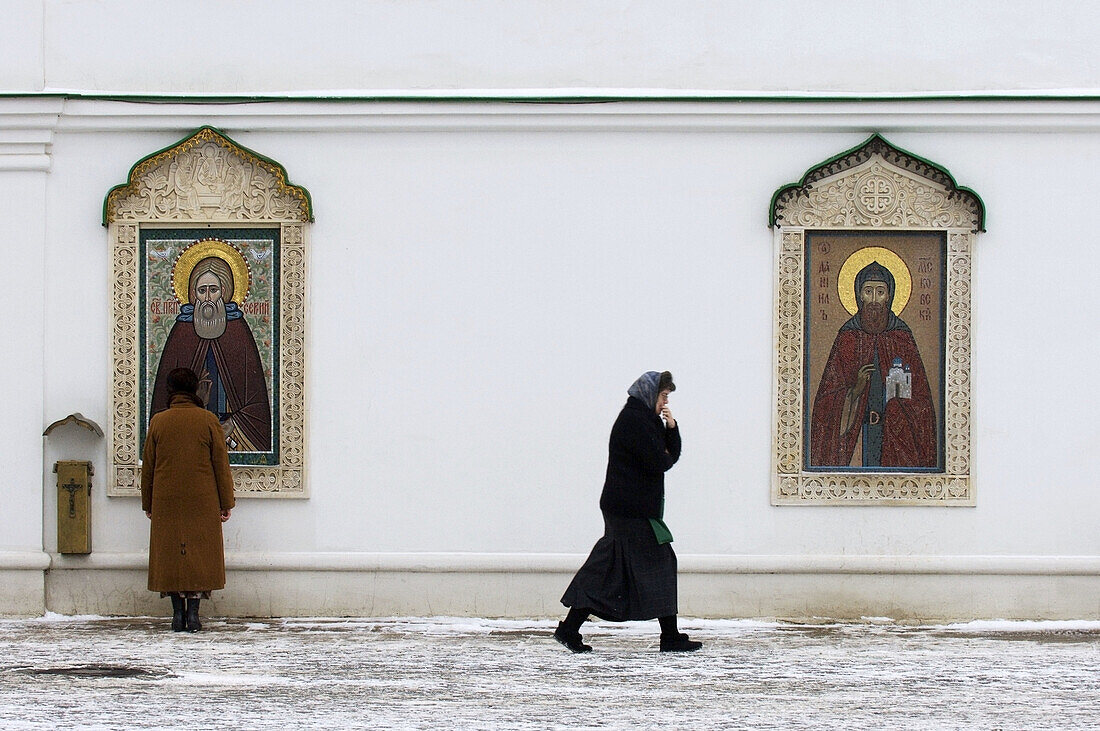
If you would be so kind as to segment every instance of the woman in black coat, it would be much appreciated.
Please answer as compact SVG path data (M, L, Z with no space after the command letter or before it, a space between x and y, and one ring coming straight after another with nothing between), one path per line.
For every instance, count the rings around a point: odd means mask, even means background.
M553 635L557 640L574 652L588 652L593 648L583 643L579 629L591 614L610 621L659 619L661 628L660 651L696 651L703 645L677 630L676 556L671 546L672 537L663 521L664 493L664 473L678 461L682 447L678 426L667 405L669 394L676 389L670 373L650 371L642 375L628 390L629 397L611 431L606 476L600 503L606 530L560 600L570 610Z

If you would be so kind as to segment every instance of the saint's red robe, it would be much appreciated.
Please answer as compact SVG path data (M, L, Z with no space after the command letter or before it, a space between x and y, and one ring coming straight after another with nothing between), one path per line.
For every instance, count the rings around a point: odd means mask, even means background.
M856 403L855 417L846 433L841 433L844 404L848 391L854 386L859 368L871 363L877 350L879 372L884 380L894 359L898 358L912 370L912 397L908 398L890 398L881 417L883 425L881 467L937 467L937 432L934 407L926 374L916 343L909 328L895 318L895 327L875 335L850 325L842 328L836 337L814 400L810 434L810 467L849 466L865 417L870 388L864 390Z

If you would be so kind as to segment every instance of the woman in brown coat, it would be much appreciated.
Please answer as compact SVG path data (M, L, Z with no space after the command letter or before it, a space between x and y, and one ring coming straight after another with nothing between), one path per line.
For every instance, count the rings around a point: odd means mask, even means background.
M225 576L222 523L229 519L234 503L233 486L223 429L216 415L206 409L197 395L198 378L191 369L177 367L168 376L169 408L154 415L151 419L144 447L141 493L143 510L151 520L148 589L171 597L173 609L172 630L196 632L201 628L198 616L200 598L209 598L211 590L224 588Z

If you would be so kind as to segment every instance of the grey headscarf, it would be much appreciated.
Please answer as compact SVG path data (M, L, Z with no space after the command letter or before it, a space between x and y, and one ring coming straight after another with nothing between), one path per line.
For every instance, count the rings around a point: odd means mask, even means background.
M658 387L660 379L660 373L655 371L648 371L641 376L632 384L628 390L628 395L632 396L640 400L651 410L655 410L658 396Z

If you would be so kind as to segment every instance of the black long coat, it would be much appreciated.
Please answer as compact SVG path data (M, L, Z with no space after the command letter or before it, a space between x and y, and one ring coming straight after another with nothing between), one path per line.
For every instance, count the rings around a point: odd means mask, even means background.
M678 426L669 430L658 415L637 398L630 396L613 425L609 441L609 455L605 482L600 501L600 510L617 516L639 518L661 518L664 493L664 473L678 461L681 451L681 439Z

